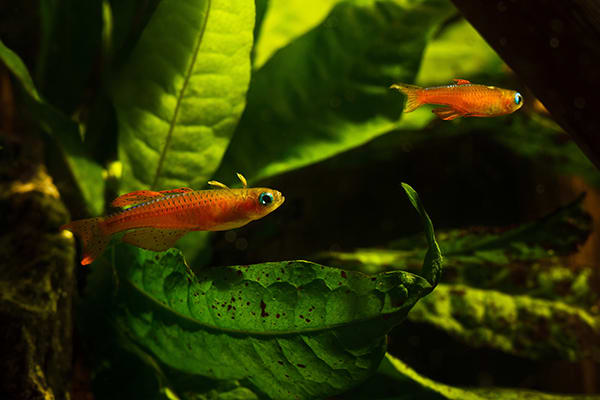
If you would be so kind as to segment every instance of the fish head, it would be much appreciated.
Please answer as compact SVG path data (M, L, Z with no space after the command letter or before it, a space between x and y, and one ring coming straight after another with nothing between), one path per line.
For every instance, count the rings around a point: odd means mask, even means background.
M263 217L275 210L286 200L282 193L276 190L268 188L251 188L246 190L246 194L244 204L245 211L250 219L255 220Z
M512 113L517 110L523 106L523 101L524 101L523 97L519 92L512 90L504 89L500 89L502 93L502 106L506 114Z

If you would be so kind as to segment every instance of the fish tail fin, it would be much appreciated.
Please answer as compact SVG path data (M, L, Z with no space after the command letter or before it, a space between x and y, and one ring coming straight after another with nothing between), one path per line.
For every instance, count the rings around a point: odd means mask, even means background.
M422 105L423 103L420 98L420 92L422 89L422 87L414 85L399 83L397 83L390 86L391 89L395 89L403 93L407 98L404 107L403 112L407 113L413 111Z
M96 218L92 218L74 221L64 225L59 229L64 230L68 230L74 233L79 238L82 243L82 257L81 264L86 265L92 263L95 259L101 255L108 244L111 236L103 232L100 224L103 219L99 217Z

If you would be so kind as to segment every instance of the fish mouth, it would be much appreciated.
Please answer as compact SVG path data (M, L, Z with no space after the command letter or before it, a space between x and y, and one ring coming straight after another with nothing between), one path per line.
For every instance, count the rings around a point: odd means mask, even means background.
M285 201L285 196L284 196L280 193L278 193L277 200L275 205L273 209L274 210L280 207Z

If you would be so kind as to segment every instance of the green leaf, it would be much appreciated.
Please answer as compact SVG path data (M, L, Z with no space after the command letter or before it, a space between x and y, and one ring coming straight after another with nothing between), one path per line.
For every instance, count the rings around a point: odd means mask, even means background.
M24 92L22 102L35 124L48 134L58 143L60 151L65 153L60 155L66 163L67 169L71 173L74 182L89 209L88 213L97 215L102 212L104 201L103 193L104 185L101 166L94 162L85 151L79 132L77 124L47 103L41 98L26 67L17 54L8 48L0 41L0 58L19 82Z
M111 38L111 50L115 67L121 66L129 57L153 13L161 0L131 0L127 1L117 0L109 0L112 13L113 27Z
M600 321L592 311L600 299L594 284L593 271L588 268L573 269L560 257L572 254L587 237L590 230L590 217L581 210L582 196L576 201L536 221L509 229L471 228L449 231L438 235L445 257L446 283L417 305L407 318L414 322L429 324L472 346L489 347L516 355L533 359L548 357L575 360L600 357L600 347L594 338L600 333ZM324 255L322 260L350 266L360 270L375 271L390 269L416 269L427 245L415 237L396 241L386 249L358 249L353 252L331 252Z
M429 112L408 114L401 125L399 123L404 98L388 89L391 83L398 81L412 82L418 69L424 48L433 29L452 9L449 2L440 0L400 1L344 1L337 4L323 23L281 49L259 70L254 74L248 96L248 105L217 175L220 178L229 179L231 169L239 170L253 181L319 161L364 143L399 126L409 124L420 126L429 119Z
M394 326L401 322L419 299L433 290L433 285L420 275L399 271L369 276L358 272L346 271L305 261L289 261L229 267L209 268L196 275L191 271L178 251L172 250L162 253L155 253L119 243L114 254L115 269L119 275L118 308L112 318L121 333L147 352L162 366L167 376L187 375L196 379L237 380L268 397L282 399L321 397L342 392L372 374L379 364L385 352L385 335ZM435 276L441 256L432 236L431 256L424 262L423 273ZM432 232L431 223L424 212L414 191L405 186L421 215L427 232Z
M27 94L35 100L40 100L40 97L34 84L30 74L26 66L18 55L10 49L4 45L5 44L0 40L0 59L8 69L17 79Z
M583 212L581 205L583 199L581 196L573 202L538 220L512 228L492 228L474 227L443 231L438 234L443 252L447 258L445 263L446 283L462 284L514 294L525 294L550 300L557 300L584 308L592 307L600 298L594 289L592 271L586 268L578 270L568 267L563 257L572 254L587 238L591 228L589 215ZM357 249L351 252L327 252L319 255L319 260L363 271L377 272L390 269L417 270L428 245L419 237L414 236L392 242L385 248Z
M440 279L443 266L443 260L441 251L436 241L431 221L428 215L424 209L418 195L415 190L406 183L402 183L403 188L407 194L411 203L418 211L424 221L425 235L427 241L428 247L425 257L425 265L427 269L424 268L422 272L424 277L433 285L435 286Z
M254 0L186 0L182 1L164 1L159 3L118 79L113 85L113 96L119 124L119 157L123 164L122 191L130 191L140 189L204 185L212 176L226 148L245 103L245 96L250 74L250 56L254 18Z
M440 34L436 36L435 40L430 41L423 56L423 60L416 79L416 84L424 86L434 86L449 82L455 78L479 79L481 83L498 83L493 82L507 73L503 69L503 62L497 54L467 21L461 18L456 22L452 23L445 27Z
M371 278L359 273L341 271L303 261L261 264L250 266L214 268L197 277L187 270L183 259L175 250L159 256L120 245L117 255L118 268L130 265L121 285L127 284L127 297L121 301L128 306L124 315L118 317L123 330L170 368L190 374L221 379L246 379L257 389L273 398L315 397L338 393L371 374L383 355L385 345L384 336L391 327L400 322L417 300L432 289L423 278L400 271Z
M440 284L434 293L424 299L414 308L409 317L411 321L431 324L473 347L490 347L512 354L533 359L564 359L572 361L588 358L600 361L600 344L597 339L600 334L600 319L584 310L560 302L537 299L524 295L509 295L497 291L477 289L462 285L452 285Z
M443 400L507 400L516 399L535 400L599 400L600 396L568 395L556 395L527 390L496 388L473 388L465 389L451 386L434 381L419 374L403 362L387 353L379 369L379 373L394 379L397 383L396 391L398 395L389 399L390 400L430 399Z
M256 46L255 53L254 68L258 69L279 49L284 47L293 40L307 32L322 22L336 4L341 2L341 0L270 0L268 6L267 11L262 22ZM330 25L334 21L329 21Z

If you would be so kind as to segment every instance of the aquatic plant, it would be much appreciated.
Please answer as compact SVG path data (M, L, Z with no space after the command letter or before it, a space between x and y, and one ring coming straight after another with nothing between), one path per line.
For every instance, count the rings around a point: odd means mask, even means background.
M80 339L75 370L77 393L91 391L96 398L190 399L417 398L476 399L499 398L572 398L527 390L487 388L485 379L476 389L461 389L425 378L398 358L421 367L436 354L436 343L454 339L447 348L489 349L533 363L546 359L599 362L597 271L571 268L566 259L588 237L590 219L581 210L581 199L538 221L525 223L503 199L519 196L517 177L539 165L552 166L552 178L562 174L582 175L592 189L598 183L597 172L579 151L549 118L530 111L494 120L439 122L426 107L403 116L403 97L387 89L394 82L412 82L426 86L461 78L517 85L495 53L446 0L308 1L293 0L77 1L39 2L40 47L33 57L0 41L0 58L11 74L21 121L39 132L48 150L45 163L73 219L101 215L109 209L106 201L133 190L162 190L185 186L201 190L211 178L230 183L238 170L253 184L267 182L288 198L281 209L247 229L219 235L200 233L184 237L175 248L159 254L116 242L88 269L77 268L81 298L74 311ZM74 240L55 233L66 218L55 194L45 214L52 217L48 248L73 261L52 261L52 272L61 267L69 281L48 296L73 298ZM507 179L516 186L478 185L506 209L499 221L517 225L499 228L488 206L486 227L477 228L477 204L486 204L479 195L465 192L457 181L479 168L484 179L514 171ZM68 390L71 339L66 333L64 356L53 370L40 393L62 397ZM484 141L485 160L472 160L476 152L463 150L478 140ZM439 246L423 202L442 223ZM273 250L286 239L295 243L291 251ZM4 292L16 304L27 304L15 291ZM43 370L41 357L33 359L31 370ZM326 217L338 215L339 228Z

